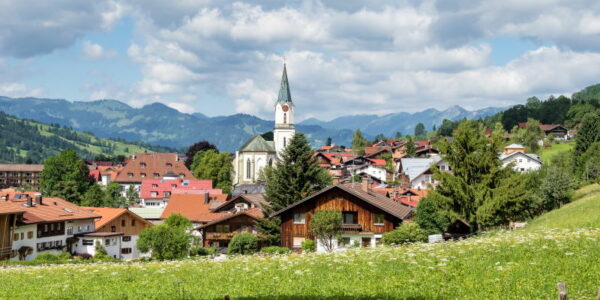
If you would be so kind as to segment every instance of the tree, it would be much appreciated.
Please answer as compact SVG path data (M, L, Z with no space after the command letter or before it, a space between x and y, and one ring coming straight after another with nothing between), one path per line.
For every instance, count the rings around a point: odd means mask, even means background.
M125 205L126 199L121 194L121 185L115 182L112 182L107 185L105 189L104 206L107 207L113 207L115 208L120 207L124 207Z
M376 135L373 141L373 143L377 143L377 142L386 140L386 138L384 134L381 133Z
M335 210L319 210L312 215L310 219L310 231L324 247L328 251L332 251L334 248L334 242L341 233L342 217L342 212Z
M106 256L108 255L106 250L103 245L102 245L100 241L96 240L95 247L95 256L99 257Z
M540 189L540 193L542 198L542 206L547 211L560 207L570 201L575 185L573 178L569 172L555 165L549 167L548 173L542 182Z
M126 204L129 206L138 203L139 199L139 195L134 185L130 185L126 191L126 196L125 194L126 202Z
M524 145L528 151L532 152L536 152L539 150L539 146L538 142L542 139L543 133L538 125L539 123L536 119L528 118L526 128L520 128L516 125L512 130L512 138L513 142Z
M172 214L162 223L170 227L175 228L179 228L185 230L189 230L192 226L193 225L191 221L182 215L180 214L174 213L176 214Z
M192 171L195 177L199 179L211 179L215 188L222 189L224 193L230 193L232 184L231 174L233 169L232 158L230 154L226 152L220 153L214 150L206 150L208 151L197 152L194 158L193 167Z
M262 218L257 220L256 227L257 231L261 234L261 241L265 244L271 246L280 245L281 238L281 228L280 224L281 222L279 218Z
M81 198L93 183L93 181L89 175L88 167L85 164L77 155L74 149L68 149L63 151L58 155L44 160L44 167L40 177L40 188L43 194L47 196L58 197L77 204L80 203Z
M587 182L591 180L596 182L600 181L600 142L596 142L592 144L580 158L581 161L584 162L581 168L578 173L581 179Z
M402 223L399 227L392 231L383 234L382 242L387 245L399 245L406 244L410 243L423 242L427 241L427 236L426 231L419 227L418 223Z
M395 138L398 139L402 137L402 133L399 131L398 130L395 134Z
M369 144L369 141L365 138L359 128L354 132L352 140L352 150L356 153L363 156L365 147Z
M407 142L406 145L406 151L405 149L406 154L408 157L412 157L416 156L416 149L415 144L411 137L409 137Z
M271 205L270 209L276 211L286 207L325 187L331 183L331 178L326 169L320 167L304 134L299 132L294 135L289 144L281 154L281 159L277 161L275 168L270 171L271 175L267 176L266 189L266 199Z
M146 252L151 251L152 257L159 260L172 259L178 259L186 256L190 247L190 237L183 229L175 227L171 227L165 224L160 224L147 228L140 232L138 241L136 245L141 252Z
M328 137L326 141L326 146L331 146L332 144L332 138L330 137Z
M104 198L105 196L101 186L97 184L93 184L84 195L82 201L81 205L85 206L94 207L103 207L104 205Z
M596 142L600 142L600 115L596 114L588 114L584 116L579 129L577 132L575 149L573 154L574 164L579 173L581 173L582 167L584 166L585 162L581 160L581 156L587 151L590 146Z
M234 235L230 242L228 246L228 254L243 254L241 255L251 254L255 253L258 249L258 240L255 234L245 232L241 232L243 233L238 233Z
M419 123L415 126L414 133L415 137L418 139L419 139L423 138L426 134L425 126L423 123Z
M197 153L209 150L213 150L217 153L219 152L216 146L212 144L207 141L201 141L196 143L189 147L186 153L187 158L185 162L186 167L191 170L191 166L194 160Z

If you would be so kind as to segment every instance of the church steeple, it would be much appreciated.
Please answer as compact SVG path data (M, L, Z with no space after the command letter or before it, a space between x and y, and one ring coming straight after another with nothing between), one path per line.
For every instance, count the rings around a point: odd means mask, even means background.
M292 102L288 79L287 74L286 65L284 62L283 72L277 102L280 103Z

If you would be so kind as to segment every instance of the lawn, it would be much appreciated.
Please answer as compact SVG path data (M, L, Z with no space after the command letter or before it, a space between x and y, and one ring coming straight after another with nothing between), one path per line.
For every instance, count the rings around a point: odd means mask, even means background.
M541 160L545 163L549 163L552 157L559 154L570 150L574 148L575 144L574 142L569 142L565 143L553 144L551 148L542 148L539 152Z
M575 202L535 220L530 226L511 232L501 231L462 241L439 244L419 244L395 248L361 249L332 254L291 255L268 257L254 256L238 257L222 261L192 260L165 262L21 267L0 269L0 299L223 299L224 294L236 299L289 299L293 298L362 299L556 299L556 282L567 281L570 299L593 298L600 283L600 246L600 218L594 214L600 207L600 186L594 185L578 191Z

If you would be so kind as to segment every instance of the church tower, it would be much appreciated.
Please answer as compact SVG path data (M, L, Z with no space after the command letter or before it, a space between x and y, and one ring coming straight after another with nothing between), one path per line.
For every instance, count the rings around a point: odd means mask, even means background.
M275 105L275 116L274 139L274 144L277 155L277 157L280 157L282 152L289 144L295 132L294 117L294 105L291 96L285 63L284 62L283 72L277 101Z

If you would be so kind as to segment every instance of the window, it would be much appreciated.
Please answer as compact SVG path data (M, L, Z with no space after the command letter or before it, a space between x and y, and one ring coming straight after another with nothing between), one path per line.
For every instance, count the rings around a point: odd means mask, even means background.
M171 196L171 192L167 192L169 191L165 192L164 193L165 198L166 197L170 197Z
M357 224L357 212L343 212L343 224Z
M273 159L271 159L273 158L269 159L268 163L269 167L272 167L273 165Z
M287 113L284 113L283 116L283 123L286 124L287 124Z
M132 173L128 173L128 177L131 178L135 175Z
M158 193L159 192L154 191L152 192L151 193L151 197L157 197Z
M160 174L158 173L154 173L153 176L155 178L159 178L160 176Z
M19 239L19 234L18 233L14 233L13 236L13 241L18 241Z
M78 230L77 228L78 233L81 232L82 232L82 226L78 226Z
M113 245L117 245L117 239L116 238L112 238L111 240L111 244Z
M285 136L283 139L283 147L285 148L287 145L287 139Z
M123 236L122 239L123 242L130 242L131 240L131 236Z
M158 184L152 184L152 188L158 188Z
M251 178L251 162L249 158L246 163L246 178Z
M351 246L351 241L349 237L343 237L339 239L339 247L347 247Z
M61 223L58 223L57 226L57 230L60 231L61 229Z
M383 226L385 222L385 219L383 214L375 214L374 217L374 225L376 225Z
M136 221L137 220L133 219L131 221L131 226L135 226L136 225Z
M48 224L44 224L44 232L48 232Z
M216 231L219 233L229 233L230 231L230 226L228 225L216 225Z
M173 166L172 163L166 163L166 166L170 168Z
M111 226L111 232L116 232L116 226Z
M362 247L371 247L371 238L365 237L363 237L362 240Z
M171 184L171 188L177 188L177 185L175 184Z
M25 239L25 234L26 233L22 232L20 234L20 239L23 240Z
M142 173L139 175L143 178L147 177L146 176L146 173Z
M90 225L86 225L86 231L89 232L90 230Z
M121 226L124 227L126 226L126 220L122 219L121 222Z
M93 240L89 240L83 239L82 241L82 245L87 246L93 245L93 243L94 245Z
M122 254L130 254L132 253L132 249L130 248L122 248L121 251Z
M54 224L50 224L50 231L54 231Z
M381 240L383 240L381 238L377 238L375 239L376 245L376 246L380 246L382 244Z
M105 246L109 246L110 244L110 239L105 239L105 244L104 242Z
M70 225L68 228L67 226L67 234L69 235L73 234L73 229Z
M305 224L305 213L295 213L294 216L294 224Z
M146 163L142 163L144 162L140 163L140 168L145 168L146 167Z
M27 238L30 239L34 238L33 237L33 231L29 231L27 234Z
M295 248L300 248L305 240L305 238L303 237L293 237L292 247Z

